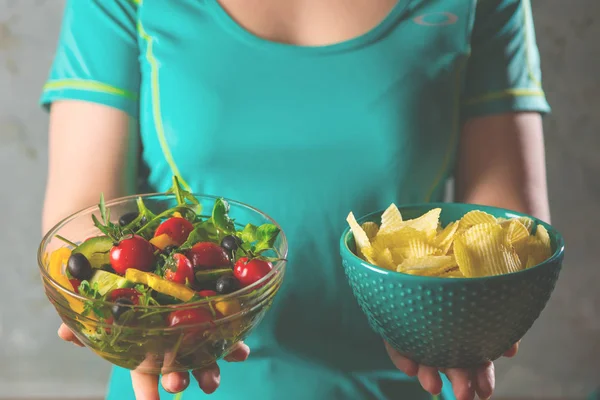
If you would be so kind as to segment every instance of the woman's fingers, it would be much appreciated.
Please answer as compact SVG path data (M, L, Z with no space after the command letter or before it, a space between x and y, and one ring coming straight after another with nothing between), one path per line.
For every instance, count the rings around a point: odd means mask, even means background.
M475 389L480 399L487 399L492 396L495 385L495 372L494 365L491 361L482 366L477 369L475 376Z
M193 371L192 373L198 382L200 387L206 394L210 394L216 391L220 383L220 369L216 363L212 364L205 368Z
M473 382L471 380L471 373L469 370L463 369L450 368L445 371L445 373L452 384L453 390L457 400L473 400L475 395L475 390Z
M418 379L421 385L425 390L434 395L437 395L441 393L442 385L442 381L437 368L420 365L418 368L418 374L417 372Z
M224 357L225 360L231 362L238 362L245 361L248 357L250 353L250 348L242 342L238 342L227 356Z
M152 375L134 371L131 372L132 383L135 395L136 400L159 400L158 383L158 375Z
M82 347L84 346L74 334L65 324L61 324L61 325L58 330L58 336L62 339L66 341L71 342L78 346Z
M384 342L385 347L391 360L397 369L403 372L407 375L412 377L417 375L419 368L418 364L411 360L403 356L395 350L386 342Z
M504 357L506 357L510 358L515 356L518 352L520 341L516 343L510 349L504 353Z
M167 392L174 393L178 393L186 389L190 383L189 372L172 372L162 376L161 381L162 386Z

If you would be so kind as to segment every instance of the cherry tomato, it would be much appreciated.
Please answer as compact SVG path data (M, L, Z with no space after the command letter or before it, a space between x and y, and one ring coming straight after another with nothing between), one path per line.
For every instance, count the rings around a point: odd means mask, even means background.
M271 271L273 267L271 263L263 260L257 259L248 260L248 257L242 257L235 263L234 270L234 276L236 277L243 287L249 286L261 279Z
M70 279L70 282L73 287L74 292L78 294L80 294L79 293L78 289L81 283L81 280L77 279Z
M154 262L154 248L147 240L140 236L134 235L135 236L123 240L116 246L113 247L110 252L110 261L113 268L117 273L123 275L127 269L132 268L144 271L149 271L152 269Z
M182 254L177 253L172 255L171 259L166 264L170 267L165 270L164 279L181 284L192 283L195 278L192 263L187 257Z
M139 298L141 293L135 289L131 288L118 288L120 289L115 289L110 292L107 299L111 302L115 302L119 299L123 299L123 298L127 299L131 301L133 305L139 305Z
M109 325L113 325L114 323L114 318L111 316L105 319L105 324ZM107 328L104 328L106 333L109 334L111 334L111 328L109 327L105 327Z
M183 340L189 340L200 335L205 331L214 329L213 317L210 311L202 308L195 309L184 309L175 311L170 313L167 318L168 327L182 327L187 325L191 325L191 327L185 330L185 334L186 338ZM195 326L202 324L205 326L199 327ZM208 323L211 327L207 327Z
M163 222L156 230L154 236L156 237L161 235L166 234L172 239L179 245L183 244L187 239L190 233L194 228L192 223L185 219L180 217L172 217Z
M198 292L199 295L203 297L210 297L218 295L216 294L218 293L212 290L202 290Z
M210 242L201 242L194 245L187 253L188 258L190 259L194 268L202 269L222 267L229 266L229 258L225 250L217 244Z

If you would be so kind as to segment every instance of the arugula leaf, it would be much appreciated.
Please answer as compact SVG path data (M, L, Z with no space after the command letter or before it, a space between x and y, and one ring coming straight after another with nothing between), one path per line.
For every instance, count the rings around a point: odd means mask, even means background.
M55 237L60 240L69 245L75 248L79 246L78 245L71 241L67 239L60 235L56 234Z
M279 233L280 233L280 229L276 225L270 224L263 224L257 228L256 233L257 242L255 246L255 251L259 252L264 250L268 250L272 248Z
M172 187L164 194L174 194L177 200L178 205L182 205L186 204L186 199L193 204L199 205L199 201L193 195L193 194L187 191L180 185L178 176L173 176L173 182Z
M228 213L230 209L229 203L223 199L217 199L214 205L212 215L212 219L215 227L221 231L226 234L231 234L235 233L235 228L234 221L229 217Z
M103 233L107 236L111 238L114 242L118 242L125 234L123 228L118 225L111 222L110 219L110 209L106 207L105 199L101 192L100 201L98 205L102 221L101 223L96 216L92 214L92 219L95 226Z
M104 318L104 312L97 304L97 300L104 300L104 298L99 292L98 284L96 281L93 286L87 280L83 280L78 289L79 293L83 296L89 299L89 300L84 301L84 308L82 312L82 316L87 316L93 312L96 316Z
M102 219L105 225L107 225L110 221L110 212L106 207L105 201L103 193L101 193L99 207Z
M257 226L254 225L250 223L248 223L241 232L238 232L238 236L241 238L242 242L252 243L253 242L257 240L256 238Z
M142 284L138 284L133 287L141 294L139 298L139 306L161 305L156 301L153 296L153 290L150 288Z
M190 249L193 245L200 242L209 241L210 237L209 233L207 229L207 223L201 222L195 226L194 230L190 233L186 241L179 247L178 251L186 250Z

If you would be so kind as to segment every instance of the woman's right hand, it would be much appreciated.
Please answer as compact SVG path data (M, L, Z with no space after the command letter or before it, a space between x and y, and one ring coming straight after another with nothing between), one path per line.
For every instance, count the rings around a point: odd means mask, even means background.
M135 395L137 400L155 400L159 399L158 385L159 377L155 375L148 374L135 371L131 371L132 382ZM208 394L213 393L218 387L220 383L220 370L217 364L215 363L204 368L197 370L191 372L194 377L203 391ZM163 375L160 380L163 387L167 392L173 393L177 393L186 389L190 382L189 372L173 372ZM250 349L244 343L239 342L225 359L227 362L239 362L244 361L249 357ZM85 347L68 327L63 323L58 330L58 336L62 339L81 347Z

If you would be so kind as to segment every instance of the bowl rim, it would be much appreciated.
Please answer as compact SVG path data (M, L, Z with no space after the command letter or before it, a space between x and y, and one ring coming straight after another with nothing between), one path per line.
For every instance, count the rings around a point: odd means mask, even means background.
M256 208L245 203L220 196L204 194L190 193L197 199L213 200L222 199L232 205L246 209L259 215L276 226L280 230L281 246L281 260L274 263L271 271L257 282L232 293L205 298L197 301L178 304L145 306L139 306L140 309L148 310L187 309L215 302L225 301L238 298L245 293L249 293L261 286L267 286L276 280L272 278L284 270L287 262L288 252L288 244L286 235L281 227L272 217ZM64 218L53 226L43 237L38 247L37 256L38 267L43 278L49 281L67 299L77 299L83 301L93 301L94 304L112 306L115 302L97 300L93 300L65 288L52 277L44 266L44 250L46 245L58 232L64 226L87 213L93 213L99 205L93 205L77 211ZM174 198L175 194L159 193L146 193L144 194L135 194L112 199L105 203L107 208L132 201L137 201L138 198L146 199L155 198Z
M341 235L340 244L342 258L349 258L360 263L364 267L380 274L401 276L402 278L418 280L423 279L427 279L431 281L454 281L461 282L470 281L468 282L496 279L502 279L506 277L525 273L542 267L558 260L564 256L565 245L563 236L559 231L550 224L528 214L504 208L479 204L456 202L433 202L431 203L408 203L397 206L399 210L408 209L423 209L430 210L436 208L441 208L443 214L444 208L453 207L468 207L470 211L477 210L485 211L486 209L504 213L508 218L525 217L532 219L536 225L542 225L547 229L551 237L555 239L556 245L556 249L552 255L545 261L532 267L518 271L504 274L480 277L473 277L469 278L465 277L451 278L416 275L408 274L383 268L370 263L357 256L348 246L348 239L353 233L348 225ZM377 211L369 213L356 219L359 224L372 219L374 217L383 213L386 209L382 209Z

